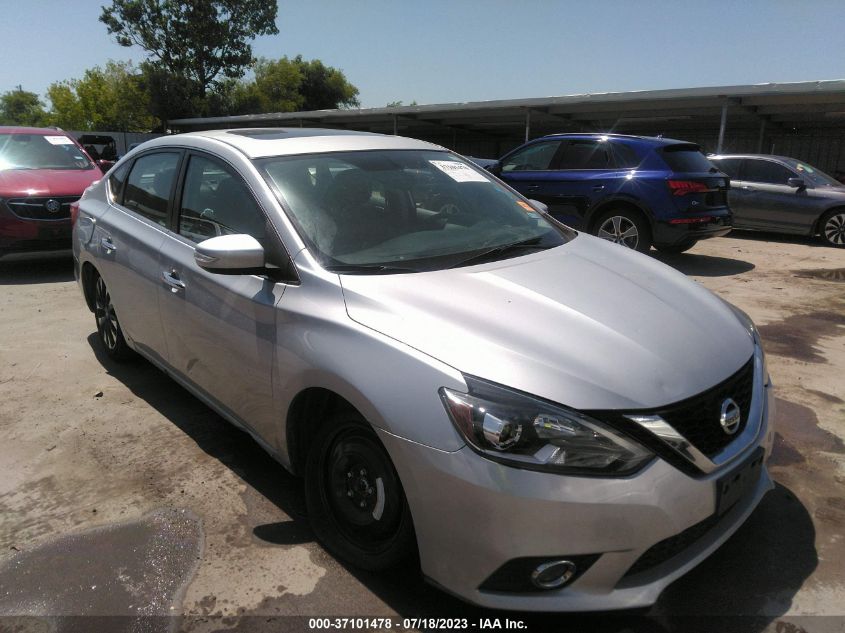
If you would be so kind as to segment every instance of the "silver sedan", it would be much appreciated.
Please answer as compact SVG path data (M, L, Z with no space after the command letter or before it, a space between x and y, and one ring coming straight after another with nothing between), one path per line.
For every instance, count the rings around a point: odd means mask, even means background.
M772 446L771 389L759 337L747 316L672 269L646 256L568 228L476 165L438 146L401 137L307 129L246 129L185 134L157 139L129 153L73 208L75 271L105 351L117 361L140 354L244 431L290 471L305 478L309 519L323 546L343 560L371 571L399 565L418 555L423 575L442 588L478 605L523 610L588 610L642 607L653 603L665 586L703 560L739 527L772 485L764 462Z

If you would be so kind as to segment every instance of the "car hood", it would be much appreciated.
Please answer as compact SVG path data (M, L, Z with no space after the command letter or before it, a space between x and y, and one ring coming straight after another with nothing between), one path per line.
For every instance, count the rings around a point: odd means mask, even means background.
M675 402L709 389L739 369L753 355L753 338L725 302L682 274L657 261L614 244L582 234L568 244L547 251L487 264L427 273L370 276L342 275L341 279L348 315L355 321L402 342L463 372L580 409L652 408Z
M75 195L80 196L87 187L102 177L102 172L97 168L89 170L0 170L0 197L53 196L68 196Z

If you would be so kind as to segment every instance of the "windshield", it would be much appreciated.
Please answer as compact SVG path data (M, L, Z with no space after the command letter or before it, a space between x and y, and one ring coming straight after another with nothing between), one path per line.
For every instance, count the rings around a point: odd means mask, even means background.
M804 178L816 187L825 186L841 187L842 183L825 173L805 163L797 161L788 161L789 165L798 172L800 176Z
M478 262L481 255L488 255L487 260L504 258L561 245L573 237L575 233L547 219L523 199L492 179L482 170L450 153L442 151L386 150L337 153L263 159L256 162L268 181L277 191L305 241L326 268L340 272L411 272L439 269Z
M53 135L31 134L0 134L0 170L20 170L43 169L74 170L93 170L94 166L77 145L67 136L60 134Z

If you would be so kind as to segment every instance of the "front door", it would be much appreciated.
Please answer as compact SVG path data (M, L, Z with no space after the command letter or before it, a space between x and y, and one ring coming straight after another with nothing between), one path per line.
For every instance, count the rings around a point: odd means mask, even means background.
M276 343L276 307L286 286L260 275L212 273L201 268L194 261L195 244L211 237L228 234L248 234L259 240L267 251L271 233L265 215L242 179L222 161L204 154L192 153L189 157L177 205L176 233L169 233L162 246L159 287L159 300L171 367L215 402L272 444L279 424L272 402L272 372Z

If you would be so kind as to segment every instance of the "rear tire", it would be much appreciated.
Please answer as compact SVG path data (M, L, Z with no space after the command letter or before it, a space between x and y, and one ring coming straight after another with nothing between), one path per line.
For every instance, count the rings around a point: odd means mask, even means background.
M101 276L95 273L93 281L94 295L94 314L97 327L98 336L101 346L109 357L117 361L125 361L130 359L135 355L126 342L111 300L107 286Z
M659 252L669 254L679 254L687 251L696 245L698 240L692 239L688 239L679 243L671 245L654 245Z
M414 552L415 538L410 511L399 478L387 453L370 425L357 412L343 412L326 421L318 432L308 454L305 472L307 509L311 526L320 542L336 557L362 569L376 571L387 569L402 563Z
M821 238L826 245L839 248L845 247L845 209L834 209L827 212L822 218L819 224L820 229L819 231Z
M600 216L593 226L593 234L600 238L605 239L643 253L648 252L651 246L651 231L648 221L641 213L627 209L611 209Z

